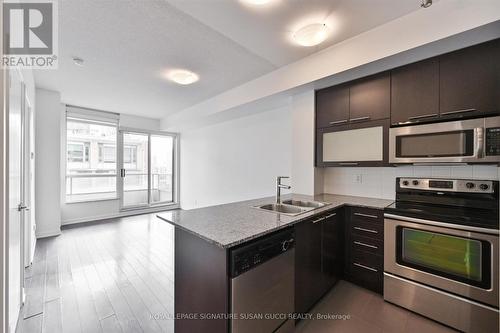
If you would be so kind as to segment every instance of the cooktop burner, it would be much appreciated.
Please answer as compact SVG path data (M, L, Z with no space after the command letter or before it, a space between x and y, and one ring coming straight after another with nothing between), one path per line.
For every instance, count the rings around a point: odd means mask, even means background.
M460 225L465 225L493 229L499 229L499 182L490 180L466 180L410 178L396 178L396 202L386 208L386 213L403 216Z

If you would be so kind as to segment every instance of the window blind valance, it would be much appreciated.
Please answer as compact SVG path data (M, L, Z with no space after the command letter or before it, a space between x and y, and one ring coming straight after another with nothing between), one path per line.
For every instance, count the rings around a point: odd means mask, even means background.
M120 114L111 112L97 110L80 107L67 105L66 108L66 114L67 118L80 119L88 120L97 122L110 123L118 125L119 124Z

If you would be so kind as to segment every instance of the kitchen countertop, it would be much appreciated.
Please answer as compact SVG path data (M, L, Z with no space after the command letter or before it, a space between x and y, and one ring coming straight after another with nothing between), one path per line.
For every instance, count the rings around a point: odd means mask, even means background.
M230 248L269 233L287 227L323 212L346 205L383 209L394 202L390 200L329 194L315 195L317 196L293 195L286 195L282 196L283 201L290 198L294 199L325 202L330 205L305 213L294 216L289 216L272 212L263 211L252 207L254 206L274 202L275 198L271 197L189 210L174 210L157 214L159 218L222 248Z

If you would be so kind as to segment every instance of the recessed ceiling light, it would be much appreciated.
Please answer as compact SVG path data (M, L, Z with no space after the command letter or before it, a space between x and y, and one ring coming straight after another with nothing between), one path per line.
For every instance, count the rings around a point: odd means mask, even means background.
M253 5L258 5L258 6L267 4L271 2L271 0L239 0L241 1L248 4Z
M84 60L82 58L78 57L73 57L72 59L75 65L82 67L84 66Z
M323 23L314 23L316 24L311 24L303 27L298 30L294 33L293 38L297 44L308 47L317 45L323 42L328 36L329 29L327 25Z
M183 85L188 85L198 81L199 80L199 76L195 73L188 70L180 69L176 70L172 70L166 73L166 75L168 79L176 83Z

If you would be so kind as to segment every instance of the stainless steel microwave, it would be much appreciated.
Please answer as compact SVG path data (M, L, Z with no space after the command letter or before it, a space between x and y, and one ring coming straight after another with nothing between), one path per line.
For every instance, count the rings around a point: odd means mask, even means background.
M483 118L419 125L391 128L389 132L389 163L426 163L430 164L437 163L500 163L500 117Z

